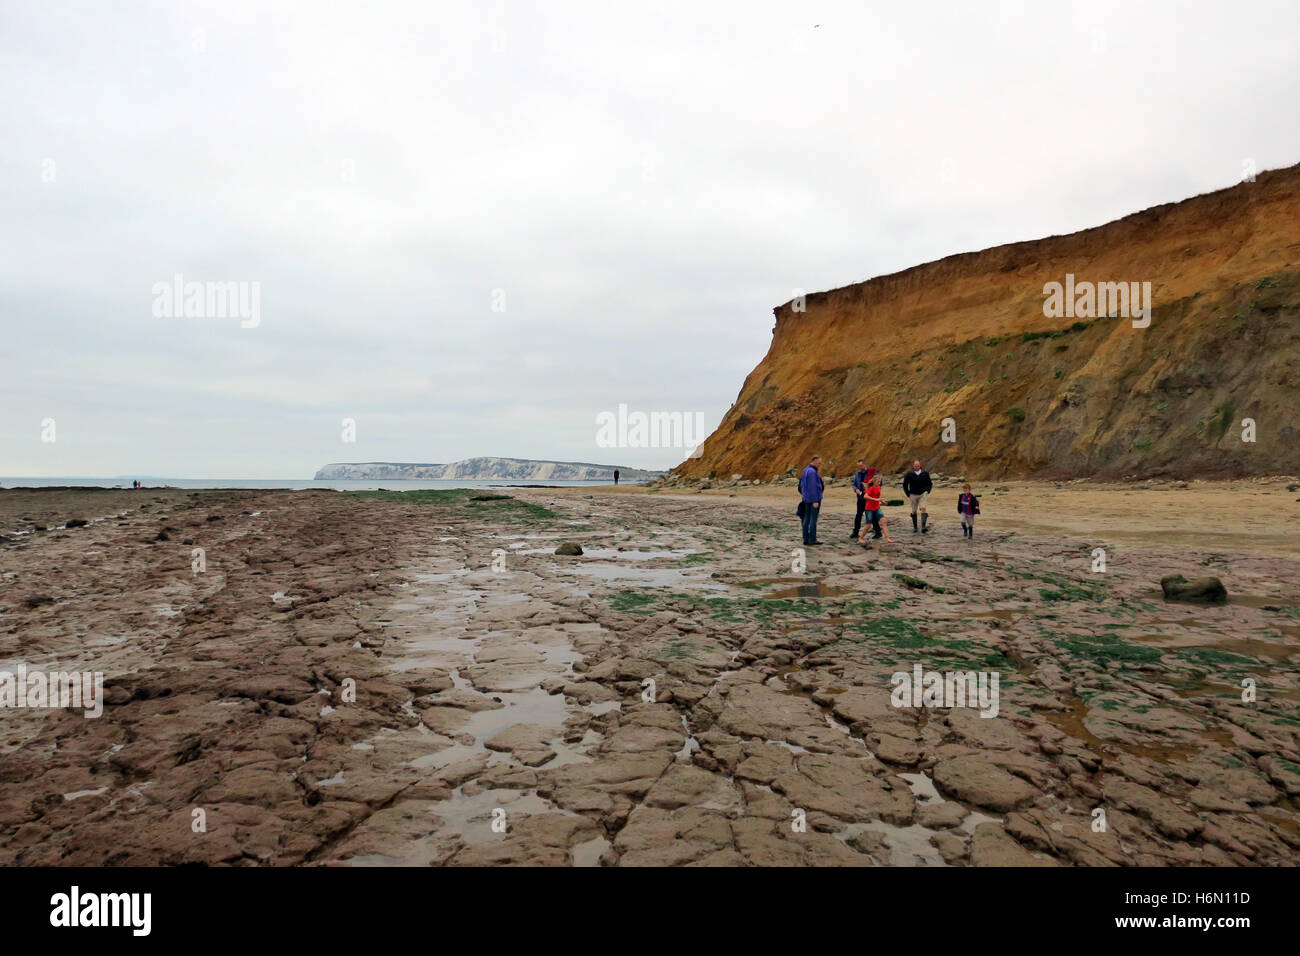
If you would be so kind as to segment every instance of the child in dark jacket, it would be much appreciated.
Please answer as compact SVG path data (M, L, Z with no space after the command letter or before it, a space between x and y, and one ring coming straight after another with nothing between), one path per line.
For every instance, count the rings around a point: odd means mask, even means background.
M957 510L961 517L961 523L964 537L973 539L974 516L980 513L979 501L972 493L970 484L966 482L963 486L963 492L959 497Z

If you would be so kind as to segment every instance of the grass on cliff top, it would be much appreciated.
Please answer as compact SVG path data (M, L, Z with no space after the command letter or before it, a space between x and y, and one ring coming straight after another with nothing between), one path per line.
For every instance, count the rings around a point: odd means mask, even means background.
M459 509L475 516L489 517L504 514L514 519L542 521L561 517L558 513L544 507L507 495L476 489L419 489L408 491L374 490L341 492L344 496L395 502L411 505L425 505ZM485 496L485 500L478 501L472 500L476 496Z

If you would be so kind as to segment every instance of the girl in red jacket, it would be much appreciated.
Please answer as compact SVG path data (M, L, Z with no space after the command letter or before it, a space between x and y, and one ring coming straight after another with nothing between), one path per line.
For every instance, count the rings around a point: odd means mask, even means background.
M868 523L874 530L873 539L879 539L883 535L887 542L893 543L893 539L889 536L882 509L882 492L881 479L879 474L868 477L864 495L864 517ZM859 539L865 545L865 526Z

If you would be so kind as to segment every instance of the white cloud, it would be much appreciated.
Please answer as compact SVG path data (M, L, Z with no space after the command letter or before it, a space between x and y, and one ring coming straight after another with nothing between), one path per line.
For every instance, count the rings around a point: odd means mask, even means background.
M10 365L0 389L8 473L304 476L338 457L447 461L476 454L592 459L595 411L618 406L703 412L713 425L768 347L772 308L794 294L846 284L957 252L1091 226L1144 207L1234 183L1247 156L1263 170L1300 160L1300 130L1286 120L1300 96L1291 47L1300 11L1286 3L1005 3L756 5L751 3L419 3L267 4L223 2L111 7L54 2L8 6L0 39L0 173L5 205L0 287ZM150 286L172 276L262 282L263 324L151 318ZM39 442L39 419L54 409L79 426L62 433L57 451ZM346 455L337 446L337 419L346 407L360 416L362 441ZM673 453L625 456L627 464L671 466ZM506 290L506 312L491 311L496 288ZM46 159L55 161L55 182L41 181Z

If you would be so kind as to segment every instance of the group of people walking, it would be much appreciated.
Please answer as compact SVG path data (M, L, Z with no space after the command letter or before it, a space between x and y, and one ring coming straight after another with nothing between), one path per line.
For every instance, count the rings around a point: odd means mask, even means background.
M850 538L867 546L866 529L872 530L871 539L881 539L893 543L882 510L882 477L879 471L859 460L852 481L856 502L854 526ZM822 543L817 538L817 527L824 495L824 482L820 474L822 458L815 454L800 476L799 487L801 499L798 511L802 524L803 545L816 546ZM932 479L919 460L914 460L912 467L902 478L903 493L908 504L914 533L929 533L927 502L933 488ZM980 511L978 498L973 494L969 484L964 484L957 505L964 537L973 538L974 518Z

